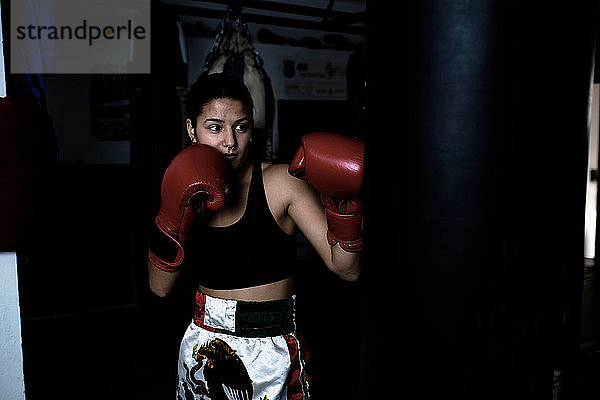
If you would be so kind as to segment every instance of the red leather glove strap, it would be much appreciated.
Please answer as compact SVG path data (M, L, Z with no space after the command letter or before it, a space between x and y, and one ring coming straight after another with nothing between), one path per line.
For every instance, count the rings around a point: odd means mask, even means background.
M167 272L172 272L177 270L182 264L184 257L184 253L183 244L175 238L173 234L163 227L160 221L159 217L157 217L149 238L149 258L156 267Z
M351 252L358 252L362 250L362 214L339 214L327 208L325 209L327 218L328 230L327 234L329 244L333 246L339 242L342 249Z

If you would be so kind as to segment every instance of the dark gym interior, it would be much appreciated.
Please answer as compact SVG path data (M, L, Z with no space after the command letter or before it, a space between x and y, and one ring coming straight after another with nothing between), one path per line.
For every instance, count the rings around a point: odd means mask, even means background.
M26 226L18 242L5 245L0 251L16 251L26 399L175 399L177 349L191 317L194 289L185 274L173 295L162 299L150 293L147 270L148 234L159 205L161 177L170 159L185 145L182 92L198 77L227 9L241 12L275 88L276 111L271 140L271 162L289 163L302 135L314 131L335 131L365 140L365 244L363 272L358 282L344 282L328 271L300 234L296 269L297 325L310 344L314 399L594 399L600 397L600 255L586 250L588 189L597 182L598 145L590 146L598 132L599 102L594 103L594 86L600 84L599 29L600 3L588 0L569 5L511 1L410 1L391 7L391 3L361 0L265 1L224 0L152 1L151 74L51 74L34 76L43 86L22 74L10 74L10 0L1 0L7 97L37 95L48 116L37 119L26 142L38 155ZM600 244L594 231L593 248Z

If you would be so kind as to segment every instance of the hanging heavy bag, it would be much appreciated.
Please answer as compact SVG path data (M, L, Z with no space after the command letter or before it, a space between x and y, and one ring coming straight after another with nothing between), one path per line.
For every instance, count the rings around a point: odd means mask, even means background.
M244 82L251 94L254 105L254 140L259 149L259 156L267 161L273 161L272 142L275 107L275 94L271 81L263 67L263 60L253 44L247 25L242 19L239 9L229 8L221 23L211 51L206 58L203 73L208 74L223 72L237 77Z

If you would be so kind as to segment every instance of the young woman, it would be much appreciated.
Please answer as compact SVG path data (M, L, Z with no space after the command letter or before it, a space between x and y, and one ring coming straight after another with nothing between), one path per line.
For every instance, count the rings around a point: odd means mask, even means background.
M362 184L363 145L356 140L335 134L317 133L304 136L301 147L290 165L275 165L251 158L253 105L250 93L237 78L222 73L201 76L189 91L186 106L187 130L192 144L180 152L169 164L161 188L161 206L150 242L149 278L151 290L159 296L169 295L184 266L193 269L198 283L195 315L182 340L179 358L178 398L215 399L226 398L255 399L308 399L310 385L304 366L306 354L302 340L295 330L292 269L295 258L295 233L299 228L330 270L344 280L356 280L360 274L362 239L362 202L359 197Z

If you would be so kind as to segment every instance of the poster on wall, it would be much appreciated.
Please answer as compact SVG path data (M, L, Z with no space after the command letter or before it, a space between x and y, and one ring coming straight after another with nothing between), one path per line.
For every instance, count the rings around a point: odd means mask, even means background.
M347 58L339 59L300 56L298 57L283 58L281 67L284 78L284 94L286 98L291 98L300 100L305 99L338 100L346 100L346 68Z

